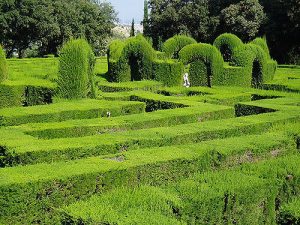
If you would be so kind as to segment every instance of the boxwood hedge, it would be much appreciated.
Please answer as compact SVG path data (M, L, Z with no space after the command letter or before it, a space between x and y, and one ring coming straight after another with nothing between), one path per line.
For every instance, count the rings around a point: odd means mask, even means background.
M187 45L191 44L195 44L197 43L196 40L190 37L183 35L175 35L175 36L170 38L164 43L162 51L166 54L167 57L177 59L179 58L179 53L181 49Z
M0 82L1 82L7 79L8 77L8 71L6 59L5 53L1 45L0 46Z
M94 54L90 46L85 39L78 39L76 40L72 40L66 43L63 47L60 54L59 65L58 88L58 95L61 97L71 99L77 99L89 97L95 98L94 76L94 72L95 58Z
M179 58L185 65L190 64L189 77L191 86L206 86L211 87L213 83L216 84L223 84L218 77L222 72L223 66L223 60L220 51L217 50L217 48L209 44L205 44L199 43L201 44L192 44L184 47L179 53Z

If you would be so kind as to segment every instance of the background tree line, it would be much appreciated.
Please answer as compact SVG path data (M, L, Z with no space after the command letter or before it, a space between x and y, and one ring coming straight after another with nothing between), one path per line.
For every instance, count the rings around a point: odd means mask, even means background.
M103 49L106 38L110 35L116 21L116 14L111 4L102 1L92 0L4 0L0 0L0 42L6 50L7 57L11 57L16 50L20 58L29 54L37 54L37 56L42 56L46 54L57 54L58 49L62 44L71 38L85 37L93 46L95 52L99 54Z
M280 63L296 63L300 64L300 0L199 0L150 0L144 2L149 6L145 8L144 29L144 33L153 39L154 47L159 48L162 42L176 34L186 34L191 36L199 42L212 42L220 33L229 32L236 34L244 41L248 41L252 39L256 36L266 36L270 47L272 56Z

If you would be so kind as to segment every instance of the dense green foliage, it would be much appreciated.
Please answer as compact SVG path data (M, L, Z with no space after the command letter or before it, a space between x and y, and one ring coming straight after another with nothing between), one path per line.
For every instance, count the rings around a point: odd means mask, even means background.
M223 34L222 34L216 38L213 44L221 53L225 62L229 62L232 60L232 56L234 48L235 48L243 44L243 43L236 35L229 33L225 33Z
M248 41L254 38L258 35L262 36L265 35L268 39L271 55L281 63L299 63L300 49L299 37L300 5L299 0L290 0L286 1L278 0L274 0L271 5L270 0L248 0L244 1L236 0L211 0L195 1L189 0L185 1L169 0L150 0L148 4L150 12L150 30L149 34L154 39L154 46L157 46L160 37L164 41L177 34L187 34L194 38L199 42L207 42L212 43L216 37L223 33L228 32L236 34L244 41Z
M259 43L242 44L234 49L232 63L224 63L220 52L215 46L200 43L185 46L179 54L183 61L171 59L152 49L153 57L151 61L151 80L132 81L116 83L109 82L106 75L108 63L102 58L96 61L97 74L96 78L97 99L66 100L55 97L48 105L31 106L42 101L44 94L55 90L58 66L58 58L15 60L7 60L12 70L12 80L3 81L0 86L0 103L4 103L0 111L0 224L12 225L19 224L103 224L108 223L133 224L229 224L248 225L265 224L269 225L293 223L299 218L300 174L299 164L300 160L300 107L300 68L286 65L279 66L274 79L269 81L267 76L263 76L263 83L259 89L251 88L253 60L266 63L266 74L275 66ZM221 70L212 79L212 88L202 86L182 87L183 63L192 64L198 61L217 66L210 71ZM118 63L130 46L140 58L142 37L136 37L127 42L114 41L109 52L109 63ZM11 107L14 100L23 101L29 101L28 107ZM22 73L22 68L29 70Z
M227 31L235 34L242 38L244 41L248 41L252 39L257 35L260 28L264 22L266 16L263 10L263 8L260 4L258 0L244 0L237 3L238 4L233 4L226 8L222 10L220 15L221 21L221 26L223 26L223 29Z
M95 59L93 51L85 39L78 39L76 40L72 40L66 43L61 50L60 54L59 63L59 74L57 84L58 82L58 95L63 98L74 99L84 98L89 97L95 98L94 75L94 71Z
M222 75L223 63L224 63L221 55L217 48L211 45L207 44L194 44L184 47L179 53L180 59L185 65L190 64L189 77L191 86L206 86L210 87L213 85L222 84L219 77L221 73Z
M8 77L8 69L6 60L6 56L4 51L1 45L0 46L0 83L7 79Z
M187 45L198 43L192 38L187 36L181 35L175 35L175 36L167 40L166 41L164 44L162 49L164 53L165 53L167 57L172 58L178 59L180 50Z
M56 54L60 46L71 38L76 38L85 37L93 46L96 53L102 50L104 41L110 34L116 20L116 14L110 3L91 0L72 0L67 2L64 0L24 0L18 1L14 0L0 1L0 42L5 48L9 57L11 57L16 49L20 57L26 56L25 49L37 49L35 53L41 56L52 53Z

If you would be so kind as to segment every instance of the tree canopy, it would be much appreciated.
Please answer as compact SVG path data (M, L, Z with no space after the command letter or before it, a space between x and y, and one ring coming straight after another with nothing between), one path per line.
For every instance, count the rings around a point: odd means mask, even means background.
M84 37L91 43L97 54L100 50L104 39L109 36L116 20L116 14L110 3L93 0L71 0L67 1L63 0L8 0L0 2L0 42L6 50L8 57L12 56L13 52L16 50L21 58L26 50L34 45L38 46L39 54L42 55L51 53L56 54L60 46L65 42L71 38L75 38Z

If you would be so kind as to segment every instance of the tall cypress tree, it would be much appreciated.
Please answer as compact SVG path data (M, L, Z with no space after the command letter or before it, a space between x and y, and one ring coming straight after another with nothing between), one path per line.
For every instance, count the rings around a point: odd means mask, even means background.
M132 19L132 23L131 27L130 34L131 37L135 36L135 24L134 19Z
M143 30L144 36L149 36L149 20L148 5L148 0L144 0L144 16L142 24L143 24Z

